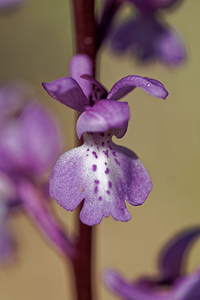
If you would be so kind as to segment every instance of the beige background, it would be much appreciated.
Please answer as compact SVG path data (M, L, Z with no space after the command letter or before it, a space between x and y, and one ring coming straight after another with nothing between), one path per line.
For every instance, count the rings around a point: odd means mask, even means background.
M154 187L150 196L144 205L136 208L128 205L129 210L134 218L128 223L115 222L112 218L106 219L96 228L97 289L100 299L116 299L103 286L101 282L101 273L106 267L111 267L123 272L127 278L133 279L142 274L157 274L156 257L162 244L173 234L182 228L200 223L200 183L200 120L199 116L200 104L200 63L199 16L200 4L198 0L184 1L180 8L166 16L167 21L179 30L186 41L188 50L188 62L178 69L166 68L158 64L150 65L146 67L135 64L133 60L124 57L120 59L111 55L108 49L102 49L99 59L100 77L103 84L109 89L115 81L129 74L143 75L161 80L165 85L170 93L168 99L164 101L151 97L138 89L129 95L126 100L130 103L132 116L127 133L119 143L134 150L141 158L151 174ZM74 143L74 117L72 111L53 101L41 88L41 81L49 81L68 74L68 62L73 53L70 10L69 1L59 0L31 0L19 10L7 16L0 16L0 80L6 80L18 78L30 81L35 87L36 95L44 105L48 106L58 116L63 127L67 141L67 149L72 148ZM22 215L18 215L12 221L13 228L19 245L18 254L16 262L0 270L0 299L9 300L30 300L41 299L56 300L73 299L71 292L71 277L69 264L65 265L64 261L48 246L28 220ZM73 228L74 213L66 212L55 204L55 209L61 219L68 227ZM197 243L189 260L188 269L193 271L200 263L199 256L200 244Z

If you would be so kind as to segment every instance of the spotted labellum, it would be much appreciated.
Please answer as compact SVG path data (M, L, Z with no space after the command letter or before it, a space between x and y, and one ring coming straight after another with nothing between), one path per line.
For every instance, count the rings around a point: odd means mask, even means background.
M129 108L127 103L117 101L138 86L148 93L156 97L162 98L166 98L167 92L161 83L153 79L136 76L128 76L123 78L116 83L108 93L103 86L92 77L92 68L91 63L88 57L83 55L78 55L72 58L70 65L70 71L71 77L64 77L49 83L43 83L45 90L54 98L67 106L80 112L76 127L77 133L79 138L83 137L83 145L73 149L61 155L54 166L49 179L50 193L64 209L72 211L84 200L83 207L80 213L80 218L82 222L88 225L100 224L103 216L107 218L110 214L115 220L126 221L130 220L131 216L126 207L125 201L135 206L140 205L146 200L152 188L151 178L144 166L135 153L128 149L117 145L112 140L113 135L118 138L122 138L126 132L130 115Z

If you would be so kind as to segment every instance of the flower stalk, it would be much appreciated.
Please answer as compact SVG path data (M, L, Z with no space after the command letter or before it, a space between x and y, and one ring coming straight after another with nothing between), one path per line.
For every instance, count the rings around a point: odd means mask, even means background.
M92 243L93 227L88 226L82 223L79 218L79 214L82 206L82 204L80 204L78 209L76 221L77 223L78 237L76 245L76 254L72 262L74 271L76 291L77 291L77 300L92 300L92 277L91 275L93 263L92 262ZM74 21L76 45L76 53L80 53L85 54L89 56L92 62L93 66L93 76L95 72L96 58L96 26L94 10L95 7L94 0L72 0L73 11L74 15ZM82 143L77 140L77 147Z

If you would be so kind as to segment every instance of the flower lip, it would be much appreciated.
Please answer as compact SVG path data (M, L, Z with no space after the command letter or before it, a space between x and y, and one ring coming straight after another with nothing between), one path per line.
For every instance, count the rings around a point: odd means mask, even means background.
M49 180L50 195L57 200L58 204L68 211L73 211L84 199L84 204L80 213L80 220L87 225L92 226L100 223L103 217L107 218L110 214L116 220L126 222L130 220L131 216L126 207L126 202L136 206L143 204L147 198L152 188L151 179L147 171L135 153L128 149L117 145L112 142L112 131L104 133L100 132L92 133L86 133L82 136L84 142L82 146L72 149L60 156L52 170ZM73 194L71 192L73 187Z

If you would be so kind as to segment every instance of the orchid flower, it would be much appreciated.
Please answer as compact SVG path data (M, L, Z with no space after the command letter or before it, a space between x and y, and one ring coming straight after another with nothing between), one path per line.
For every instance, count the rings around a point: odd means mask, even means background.
M47 183L45 181L46 174L50 169L61 151L62 144L60 129L56 121L50 112L40 105L37 101L27 98L28 94L27 86L22 83L2 84L0 87L0 119L1 123L0 130L0 229L0 261L6 259L11 251L12 243L12 233L8 227L9 219L14 208L23 209L36 223L47 239L51 241L62 253L72 254L72 248L61 226L52 213L49 206L49 195L46 190Z
M107 271L104 276L104 282L108 288L121 298L131 300L195 300L200 298L200 269L198 269L192 273L187 275L184 274L185 260L188 252L194 242L200 236L200 226L184 231L177 235L165 246L160 255L159 261L160 273L158 277L154 279L146 277L141 278L133 283L126 280L118 273L112 270Z
M178 0L167 0L163 1L155 0L127 0L123 2L129 2L137 7L136 14L118 25L114 24L109 36L111 43L111 47L116 53L121 54L128 50L137 56L136 57L142 61L147 61L155 58L166 64L175 66L183 62L186 58L186 52L184 43L178 33L165 22L161 16L160 10L170 8L178 2ZM104 9L104 14L101 18L106 19L107 13ZM117 0L113 0L112 2L118 1Z
M49 179L50 195L66 210L72 211L84 200L83 208L80 213L80 218L82 222L88 225L100 224L103 216L107 218L110 214L115 220L126 221L130 220L131 216L126 207L125 201L135 206L143 203L151 191L152 186L151 179L147 171L135 153L128 149L117 145L112 140L113 134L118 138L122 138L126 132L130 115L128 104L125 102L116 102L121 98L138 86L151 95L161 98L166 98L167 92L161 83L153 79L136 76L128 76L118 81L112 88L108 94L101 84L91 77L91 63L88 57L83 55L78 55L71 59L70 72L72 77L63 77L49 83L43 83L45 90L55 99L67 106L74 109L80 113L76 126L77 134L79 138L83 137L83 145L66 152L59 158L54 166ZM93 89L91 83L95 86Z
M62 145L60 131L57 124L52 115L35 100L29 100L25 102L23 99L24 95L22 90L17 85L3 85L0 89L1 125L0 132L0 168L12 176L16 174L26 175L35 180L34 176L44 174L49 169L60 153ZM15 105L11 105L13 101Z

